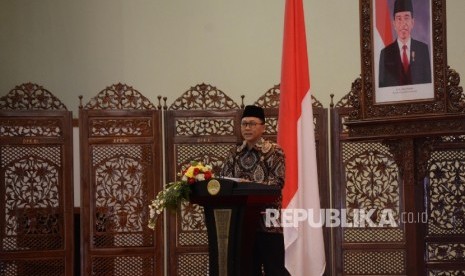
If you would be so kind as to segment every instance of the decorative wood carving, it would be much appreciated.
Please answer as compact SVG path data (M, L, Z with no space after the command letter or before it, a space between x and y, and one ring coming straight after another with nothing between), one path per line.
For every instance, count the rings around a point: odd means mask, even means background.
M135 89L125 84L118 83L102 90L83 107L81 102L79 123L81 156L81 192L83 200L81 204L82 238L82 275L110 274L115 275L161 275L163 270L163 227L157 227L154 231L148 228L149 203L162 187L162 146L161 113L148 99ZM159 225L164 225L161 220Z
M421 185L425 177L427 177L428 163L432 152L435 146L439 143L440 139L439 137L426 137L424 138L419 138L415 140L415 163L418 165L415 167L416 171L416 180L420 181L419 185Z
M254 105L260 106L263 108L279 108L280 96L280 84L277 84L265 92L265 94L260 97L257 101L255 101ZM323 106L320 101L319 101L312 95L311 94L312 102L312 106L315 107L319 107L323 108Z
M356 109L352 112L356 112L357 110L358 109L354 108L359 106L359 99L358 95L361 90L361 78L359 77L355 79L351 86L351 90L344 96L338 101L334 107L339 108L352 108ZM352 115L351 117L357 117L356 115Z
M105 110L113 110L117 109L122 110L154 110L155 106L144 96L139 92L132 87L122 83L118 83L108 87L103 90L97 94L97 96L93 98L88 102L84 108L88 110L98 110L96 109ZM79 107L82 108L82 105Z
M344 154L347 141L351 144L358 142L365 143L379 139L387 146L399 168L402 187L401 195L406 196L400 203L404 211L415 216L416 222L404 221L404 231L400 235L406 239L404 247L407 274L412 273L434 275L461 275L465 269L461 256L465 242L463 235L465 227L463 193L464 186L463 151L465 136L464 96L462 88L458 86L460 78L457 72L448 68L448 82L445 97L447 97L447 113L428 116L412 116L406 113L402 116L357 120L360 108L352 112L351 107L347 107L344 101L330 113L337 117L332 120L333 124L343 120L347 113L352 114L346 125L350 136L345 136L344 128L333 128L333 136L337 137L333 145L335 160L339 160L341 154ZM363 270L356 270L352 263L357 260L347 259L348 253L358 249L358 245L368 242L374 244L370 238L367 242L366 237L371 233L365 228L363 234L357 234L357 229L343 229L342 239L336 235L336 252L342 248L342 255L336 254L337 264L342 272L350 270L359 272ZM336 183L341 179L339 170L335 169L335 193L336 207L341 206L339 200L363 197L364 191L358 190L352 194L352 182L345 179L340 184ZM344 96L354 107L365 99L360 99L362 84L358 78L352 85L351 95ZM349 188L347 195L341 192L339 186ZM383 246L372 247L377 252L383 252ZM392 106L393 110L398 111L397 107ZM377 232L377 238L382 232ZM416 106L422 108L421 104Z
M132 136L147 137L152 135L153 131L153 127L149 119L131 118L133 119L93 119L89 120L89 124L91 129L90 135L93 137L116 136Z
M346 250L344 253L344 264L345 264L342 275L406 275L406 270L404 266L404 262L406 257L404 252L401 250L377 251L371 250Z
M463 92L463 87L459 86L460 80L460 75L454 70L448 67L448 82L447 86L448 98L448 111L452 113L456 113L465 112L465 95Z
M425 241L424 250L425 258L424 263L428 268L428 275L462 275L465 270L464 256L465 242L465 153L464 148L465 144L464 135L458 136L444 136L422 141L419 145L425 148L428 153L422 165L423 169L419 180L426 179L422 183L425 191L425 211L427 221L423 236Z
M67 110L66 106L57 98L49 91L41 86L33 83L25 83L14 87L7 95L0 98L0 110Z
M436 133L451 134L459 134L465 132L465 116L461 115L450 115L442 117L418 118L406 118L402 120L379 120L367 122L356 122L350 121L346 122L349 129L349 136L355 138L359 137L373 138L392 137L396 136L401 137L411 137L415 136L419 137Z
M73 275L73 252L74 248L73 237L74 232L73 219L72 144L72 135L71 112L67 111L65 105L49 91L37 84L27 83L16 86L7 95L0 98L0 169L1 173L0 189L0 275Z
M9 166L5 167L5 198L7 199L5 203L5 234L10 237L19 236L19 244L23 244L19 248L13 245L10 249L7 243L3 243L7 246L2 248L8 250L40 250L61 249L64 242L61 235L64 225L60 218L62 216L60 202L59 178L60 164L52 164L49 159L44 159L34 156L29 156L17 161ZM37 176L33 178L27 177L33 175Z
M428 261L456 261L465 262L465 244L457 243L446 244L432 243L428 243L428 252L427 257ZM460 274L455 274L458 275Z
M184 119L180 119L176 121L176 134L184 136L198 136L217 135L222 136L229 135L234 132L234 120L231 118L221 118L211 119L199 118L193 119L188 118Z
M333 188L335 192L334 202L334 208L347 212L347 222L355 222L355 210L362 210L371 215L370 219L375 223L380 222L384 211L389 210L397 226L378 227L369 225L348 227L342 226L334 229L336 245L334 250L336 258L336 270L332 274L345 273L352 275L362 275L374 273L378 275L404 273L408 270L405 264L407 257L405 246L406 240L404 227L401 222L401 214L404 210L402 205L404 188L399 166L389 147L379 141L374 140L358 141L344 141L344 136L342 132L337 135L342 138L338 144L340 150L334 154L338 163L334 167L342 170L335 169L333 176Z
M403 140L388 140L382 141L388 145L390 149L394 156L396 163L399 167L400 172L403 179L404 183L409 184L414 183L414 167L410 165L415 162L414 151L411 139L407 139Z
M277 108L279 107L280 97L280 84L277 84L268 90L260 97L255 101L254 105L260 106L263 108Z
M431 160L429 164L429 198L428 210L429 218L429 235L465 235L465 189L463 183L463 179L465 176L465 162L461 159L465 155L461 155L454 158L439 160Z
M224 92L220 90L215 87L208 84L203 83L192 87L179 97L175 101L169 108L171 110L220 110L239 109L239 106L228 96Z
M95 199L96 217L101 219L97 219L95 226L98 232L102 234L107 234L113 232L142 232L148 219L145 212L139 211L145 208L148 201L147 195L148 191L144 185L146 181L139 178L145 178L146 164L151 164L150 160L143 159L151 159L149 155L141 155L146 158L139 159L125 154L120 154L111 156L102 160L94 165L95 171ZM150 154L150 150L147 145L145 149L140 149L134 146L134 151L144 150ZM122 245L124 238L120 237L119 245ZM149 234L145 239L151 238ZM132 242L128 242L129 247Z
M62 136L62 132L61 123L59 119L42 118L22 118L10 119L8 117L0 118L0 136L21 137L58 137Z
M396 222L399 222L400 210L399 204L400 200L399 182L398 178L399 172L398 166L393 162L391 157L375 150L376 151L366 151L348 161L345 166L347 186L346 187L346 200L348 223L354 223L354 209L358 210L362 209L367 210L376 210L371 218L374 223L379 223L382 216L382 212L388 209L392 211L392 215Z

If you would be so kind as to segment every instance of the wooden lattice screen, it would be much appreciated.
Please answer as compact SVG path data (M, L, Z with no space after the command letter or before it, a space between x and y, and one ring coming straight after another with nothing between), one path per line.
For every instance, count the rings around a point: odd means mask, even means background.
M464 169L465 135L447 135L448 129L446 125L441 126L443 135L436 130L428 132L428 125L424 130L428 135L418 137L405 135L401 136L393 136L391 132L384 130L376 137L350 137L348 128L344 124L354 110L352 103L356 92L361 90L361 79L359 78L352 84L352 90L331 109L332 154L333 166L333 197L334 207L346 213L346 225L336 229L334 248L335 256L334 271L338 275L464 275L465 271L464 253L465 243L465 174ZM355 226L357 210L362 210L367 214L373 209L369 220L374 222L375 226ZM389 209L397 226L388 225L378 227L382 217L387 218L383 212Z
M165 127L166 131L167 174L168 182L176 179L178 173L193 160L204 162L213 165L213 172L219 172L225 159L229 152L240 140L239 126L240 118L239 106L220 90L208 84L202 84L192 87L182 95L171 105L166 113ZM182 205L181 212L169 217L168 231L169 249L169 275L208 275L209 262L207 233L203 213L203 208L195 204Z
M162 177L161 163L162 159L161 111L157 110L150 101L133 88L123 84L116 84L103 90L85 106L80 105L81 175L81 219L82 243L81 247L83 275L116 275L120 276L153 275L163 275L163 250L162 227L157 227L155 232L147 227L149 211L148 204L160 189Z
M175 179L178 172L192 160L199 160L213 165L214 171L219 172L223 161L229 153L230 149L242 140L240 133L240 117L242 113L242 109L221 91L208 84L200 84L187 91L172 104L167 112L165 123L167 150L167 164L168 180L171 181ZM208 243L202 208L197 205L184 205L180 213L169 217L168 231L169 235L169 275L208 275L209 260L208 255ZM329 206L328 178L327 129L327 112L317 100L313 99L320 185L321 203L323 207ZM270 89L253 104L264 107L267 118L265 138L276 141L279 100L279 84ZM326 252L329 259L330 235L328 230L325 234L327 248Z
M73 193L72 170L72 115L61 102L47 90L37 84L27 83L16 87L0 100L0 240L0 275L11 276L33 275L52 276L73 275Z
M423 187L426 201L424 207L427 220L426 225L422 232L423 236L422 252L425 257L424 263L426 274L431 276L448 275L465 275L465 135L456 135L452 136L445 136L432 140L425 140L418 144L421 149L419 156L425 156L420 163L419 179L424 180L417 184Z
M342 211L347 210L347 223L353 223L355 218L355 212L360 209L367 211L374 209L374 221L379 222L381 211L388 208L392 209L395 220L399 225L399 227L378 228L374 227L339 227L336 232L335 239L335 246L337 273L341 275L406 275L407 271L406 264L407 257L405 228L399 221L400 212L404 211L402 203L403 185L398 165L388 147L378 140L348 141L348 129L344 124L353 108L349 99L353 96L354 89L338 102L335 107L331 109L332 137L333 183L334 207ZM354 87L361 84L358 78L353 84Z

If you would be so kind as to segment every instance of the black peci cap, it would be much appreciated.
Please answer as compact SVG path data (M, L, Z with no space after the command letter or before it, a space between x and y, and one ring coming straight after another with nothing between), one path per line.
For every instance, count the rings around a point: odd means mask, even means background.
M265 122L265 117L263 108L257 106L251 105L247 105L245 108L241 118L248 117L254 117L258 118L262 120L262 122Z
M410 0L396 0L394 4L394 8L393 15L394 17L396 13L401 12L407 11L411 12L411 13L413 17L413 8L412 1Z

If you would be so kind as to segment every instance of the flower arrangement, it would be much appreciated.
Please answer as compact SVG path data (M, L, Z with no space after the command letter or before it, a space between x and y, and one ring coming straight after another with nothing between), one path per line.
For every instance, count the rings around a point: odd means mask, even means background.
M150 211L148 227L155 230L156 223L158 216L162 214L165 209L172 210L177 210L181 203L185 201L189 201L190 187L188 187L198 181L208 180L215 176L212 171L212 166L208 165L204 165L200 162L195 161L191 161L189 167L180 174L182 180L168 183L163 190L159 192L154 200L152 200L149 206Z

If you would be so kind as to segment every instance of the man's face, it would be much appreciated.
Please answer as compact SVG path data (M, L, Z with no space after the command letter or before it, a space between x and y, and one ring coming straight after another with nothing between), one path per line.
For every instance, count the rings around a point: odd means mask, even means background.
M241 121L241 133L245 141L249 144L253 144L262 136L265 131L265 126L259 118L253 117L244 117Z
M410 36L411 31L413 28L414 24L414 20L412 16L410 11L404 11L402 12L397 12L394 17L394 27L397 33L398 38L403 42L405 42Z

